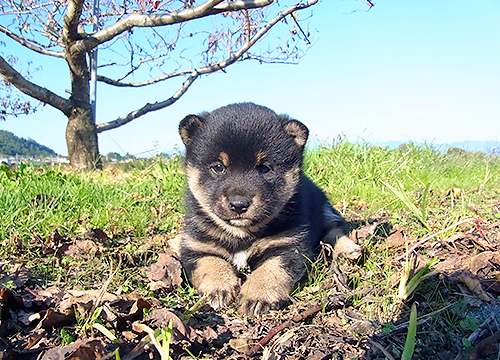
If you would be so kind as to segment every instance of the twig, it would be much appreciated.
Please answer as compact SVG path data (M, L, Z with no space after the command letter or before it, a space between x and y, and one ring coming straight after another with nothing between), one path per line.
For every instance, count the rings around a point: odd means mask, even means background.
M494 322L495 318L494 318L493 314L492 314L471 334L468 338L471 344L475 344L479 338L483 335L486 330L490 328L490 324Z
M487 238L486 233L482 230L480 226L480 222L479 219L476 218L474 221L474 225L476 229L484 240L489 244L491 244L490 240Z
M418 319L417 325L420 326L432 320L432 319L429 318L431 317L441 312L442 312L455 305L455 303L446 306L440 309L421 316ZM386 332L384 332L378 335L379 338L383 338L390 335L394 333L408 328L409 321L404 322L398 325Z
M278 333L288 327L294 322L300 322L304 320L308 317L316 313L322 309L322 304L317 304L310 307L310 308L299 314L296 314L293 318L286 321L280 325L276 326L269 331L267 335L263 338L249 350L247 351L246 356L252 356L258 353L263 347L267 343Z
M247 10L246 8L244 13L247 25L247 34L246 43L249 43L251 38L251 24L248 9Z
M487 227L492 228L499 226L500 225L500 221L496 222L492 224L491 224Z
M373 346L379 349L384 355L387 359L391 360L395 360L395 358L380 344L370 339L368 339L368 343L372 346Z
M342 291L346 292L350 290L350 289L346 284L342 275L342 274L338 268L335 263L332 263L330 270L330 275L332 275L334 281L340 289Z
M312 43L309 40L308 36L303 30L297 20L294 13L293 12L290 16L296 25L297 26L304 37L305 41L307 45L310 45Z
M473 217L471 218L467 218L460 221L444 229L426 237L415 244L408 250L409 251L393 260L395 261L399 261L404 258L409 254L426 242L431 239L455 227L464 223L465 223L477 220Z

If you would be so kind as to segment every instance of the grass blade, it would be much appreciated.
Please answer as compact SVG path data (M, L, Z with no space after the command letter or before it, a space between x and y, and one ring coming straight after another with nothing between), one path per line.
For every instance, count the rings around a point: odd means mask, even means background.
M109 339L114 342L115 341L117 340L116 336L113 334L112 334L110 330L109 330L101 324L99 323L94 323L93 322L92 327L99 331L103 334Z
M418 209L405 192L400 189L397 189L382 180L379 180L382 184L388 188L393 194L397 196L400 201L406 206L421 223L426 229L431 230L427 222L427 217L425 213L420 209Z
M408 327L408 332L403 352L400 360L411 360L414 352L416 336L417 324L417 314L416 303L413 303L411 308L410 319Z

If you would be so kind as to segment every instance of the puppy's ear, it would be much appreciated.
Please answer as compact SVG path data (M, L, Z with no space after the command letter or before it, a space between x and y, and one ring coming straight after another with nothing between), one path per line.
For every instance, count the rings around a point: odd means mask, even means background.
M195 134L204 123L204 119L196 115L188 115L180 122L179 127L179 133L184 144L187 146L191 143L192 139Z
M309 131L307 127L302 123L300 121L294 120L293 119L284 124L284 128L285 130L290 136L294 138L295 143L299 146L304 146L308 138Z

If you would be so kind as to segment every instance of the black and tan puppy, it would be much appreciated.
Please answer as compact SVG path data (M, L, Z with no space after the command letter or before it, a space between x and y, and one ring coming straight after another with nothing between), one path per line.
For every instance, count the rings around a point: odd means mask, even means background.
M302 173L303 151L308 135L308 128L300 122L285 115L278 115L270 109L250 103L227 105L210 113L186 116L179 125L179 131L186 148L186 170L188 178L185 224L181 238L181 260L196 290L207 296L208 302L215 308L223 307L239 297L241 313L259 314L281 306L288 301L290 292L305 273L320 240L333 244L337 252L353 258L359 255L361 249L346 236L345 220L332 208L323 192Z

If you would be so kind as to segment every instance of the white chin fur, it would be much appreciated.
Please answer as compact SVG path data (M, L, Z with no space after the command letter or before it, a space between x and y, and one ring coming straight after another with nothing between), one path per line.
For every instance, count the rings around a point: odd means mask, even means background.
M247 227L251 225L251 220L245 219L232 219L234 220L230 220L229 222L232 226L241 227Z

